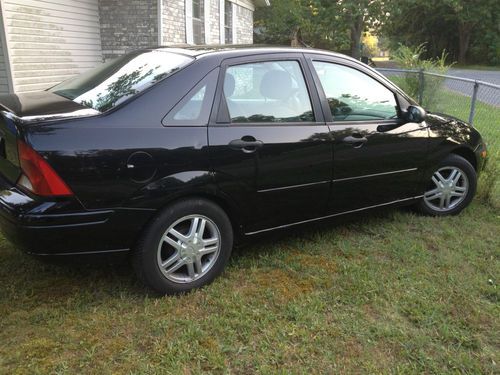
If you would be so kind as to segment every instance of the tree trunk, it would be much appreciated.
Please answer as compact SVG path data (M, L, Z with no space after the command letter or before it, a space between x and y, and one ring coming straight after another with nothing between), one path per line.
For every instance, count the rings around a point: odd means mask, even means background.
M364 21L362 16L357 16L353 21L351 28L351 37L350 35L351 43L351 56L356 59L360 59L361 55L360 47L361 37L364 25Z
M294 47L301 47L301 38L300 27L298 27L294 29L291 36L291 46Z
M465 64L466 62L466 56L468 51L472 29L471 25L465 24L464 24L460 22L458 26L459 42L459 49L458 60L459 64Z

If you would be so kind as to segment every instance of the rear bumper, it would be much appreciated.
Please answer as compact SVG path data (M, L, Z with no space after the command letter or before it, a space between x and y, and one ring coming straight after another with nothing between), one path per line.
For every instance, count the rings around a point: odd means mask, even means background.
M0 190L0 228L5 237L17 247L26 252L36 255L68 255L125 252L132 248L145 225L155 212L150 210L123 209L97 210L88 211L80 207L77 211L73 202L37 202L15 188Z

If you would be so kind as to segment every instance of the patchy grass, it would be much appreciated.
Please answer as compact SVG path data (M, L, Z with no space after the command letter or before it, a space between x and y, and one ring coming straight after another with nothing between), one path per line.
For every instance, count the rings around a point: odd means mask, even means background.
M500 215L492 208L477 201L459 216L448 218L419 217L403 210L380 211L365 217L347 218L259 239L235 252L225 274L210 286L184 296L155 298L137 284L128 265L58 266L43 264L15 250L3 239L0 244L0 374L35 373L229 373L498 373L500 346L500 311L498 278L500 274Z

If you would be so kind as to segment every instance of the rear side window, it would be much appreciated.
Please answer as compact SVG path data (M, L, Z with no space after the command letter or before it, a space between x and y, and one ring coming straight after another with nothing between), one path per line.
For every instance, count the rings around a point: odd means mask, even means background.
M164 126L202 126L208 124L209 119L215 93L219 70L218 68L211 72L196 85L167 115L163 121Z
M136 51L101 65L82 74L52 87L49 91L101 112L107 111L136 95L189 64L194 59L191 57L162 50L153 50L151 51Z
M248 123L271 122L283 123L288 122L313 122L314 118L311 102L300 65L297 61L274 61L245 64L228 67L225 74L224 85L224 93L230 117L232 123Z
M334 120L339 121L349 121L380 120L396 118L398 113L397 108L397 104L394 93L374 79L367 75L355 69L346 66L325 62L314 61L313 65L320 80L327 99Z

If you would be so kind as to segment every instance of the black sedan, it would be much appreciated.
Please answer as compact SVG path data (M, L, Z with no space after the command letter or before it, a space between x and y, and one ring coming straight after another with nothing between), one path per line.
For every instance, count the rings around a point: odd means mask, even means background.
M0 222L3 233L17 246L36 256L61 257L89 254L129 254L140 279L160 293L179 293L207 284L220 274L229 258L235 241L260 233L382 206L413 205L422 213L439 216L457 214L469 204L475 193L477 177L485 162L486 149L479 133L465 122L440 114L428 114L400 89L368 66L343 55L311 49L230 47L205 47L191 48L156 48L133 52L43 92L0 96Z

